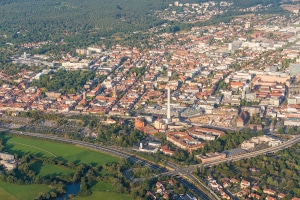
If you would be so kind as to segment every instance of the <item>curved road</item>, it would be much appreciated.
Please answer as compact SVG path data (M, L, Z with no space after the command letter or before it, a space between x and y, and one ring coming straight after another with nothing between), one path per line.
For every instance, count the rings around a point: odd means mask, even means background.
M147 166L154 170L159 170L162 174L167 175L172 175L175 173L169 172L164 168L158 165L152 163L144 159L137 157L126 152L120 150L116 148L108 147L96 144L75 140L64 138L46 134L41 134L28 132L24 132L8 129L0 128L0 132L9 132L7 133L34 137L44 139L53 140L62 142L81 146L101 151L121 157L126 159L133 163L140 162L143 166ZM182 178L181 177L180 182L184 182L184 184L204 200L209 200L212 198L210 198L202 191L196 186L193 184ZM182 175L187 175L189 176L186 177L190 179L189 174L185 172L182 169L180 173L185 173ZM181 168L179 168L175 165L171 164L173 167L176 166L175 170ZM210 191L209 188L208 191Z
M204 164L195 165L189 166L192 168L203 166L208 167L220 164L225 162L229 162L236 161L243 159L246 159L269 153L271 153L286 149L299 142L300 142L300 135L293 136L293 139L286 141L279 145L274 147L270 147L265 149L260 150L242 154L234 156L219 160L211 162L208 162Z
M196 167L205 166L203 167L208 167L220 164L226 162L239 161L237 160L246 159L274 152L285 149L299 142L300 142L300 135L293 136L293 139L287 141L278 146L264 149L243 154L230 157L220 160L203 164L193 165L184 168L173 163L165 161L166 165L175 171L170 171L156 164L150 162L144 159L137 157L136 156L113 147L108 147L100 145L76 140L68 139L51 135L42 134L26 132L22 132L9 129L0 128L0 132L5 131L9 133L34 137L45 139L53 140L71 144L78 145L98 150L124 158L134 163L139 162L144 166L147 166L154 170L158 170L162 173L159 175L181 175L191 181L191 182L177 177L180 183L181 182L193 191L203 199L207 200L212 199L219 199L219 197L209 188L204 184L197 179L192 173ZM195 183L202 186L205 190L209 192L209 197L202 191L196 186L192 183Z
M148 161L130 154L122 151L115 148L102 146L103 145L94 144L77 140L74 140L55 136L46 134L42 134L26 132L17 131L9 129L6 129L0 128L0 132L4 131L13 134L29 136L39 138L53 140L71 144L78 145L89 148L98 150L124 158L134 163L139 162L144 166L148 166L152 169L156 169L162 172L167 172L167 170L159 166Z

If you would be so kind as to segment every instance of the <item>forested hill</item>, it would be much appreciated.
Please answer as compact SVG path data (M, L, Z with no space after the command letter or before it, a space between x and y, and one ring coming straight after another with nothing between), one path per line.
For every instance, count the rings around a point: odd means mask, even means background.
M16 43L20 42L41 41L51 40L57 42L67 38L77 41L90 41L87 43L93 43L101 37L111 35L118 32L128 33L138 30L147 30L149 28L166 22L154 16L154 10L158 10L165 9L169 3L174 3L175 0L0 0L0 38L2 42L11 42ZM232 0L235 8L240 8L252 6L259 4L266 5L271 4L278 5L280 0ZM205 2L205 0L178 0L183 3L196 3ZM215 0L216 3L222 0ZM234 11L230 13L234 14Z
M20 40L26 36L28 40L47 39L54 39L63 33L66 35L78 34L85 31L96 31L101 33L101 35L105 36L115 32L123 32L149 28L149 27L162 21L151 15L152 10L163 9L167 6L170 0L0 0L0 29L2 34L6 32L8 37L11 35L15 38L20 38Z
M233 0L233 2L236 8L237 7L243 8L248 7L255 6L259 4L264 5L274 4L277 5L282 1L280 0Z

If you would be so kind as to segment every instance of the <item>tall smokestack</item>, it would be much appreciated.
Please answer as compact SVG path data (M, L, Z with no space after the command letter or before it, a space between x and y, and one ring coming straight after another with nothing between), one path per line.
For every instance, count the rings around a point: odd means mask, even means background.
M171 119L171 114L170 99L170 88L171 87L167 86L167 119L170 123Z

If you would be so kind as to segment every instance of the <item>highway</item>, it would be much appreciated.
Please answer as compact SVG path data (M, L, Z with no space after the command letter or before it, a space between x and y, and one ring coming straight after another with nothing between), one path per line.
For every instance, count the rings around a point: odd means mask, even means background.
M34 137L44 139L57 141L72 144L97 150L111 154L120 157L124 158L128 160L133 163L135 163L140 162L143 166L147 166L154 170L158 170L162 173L154 177L163 176L161 175L167 176L171 176L175 174L181 174L185 176L190 180L194 181L193 178L191 179L191 174L188 173L184 170L180 168L176 165L172 163L168 162L167 165L168 165L175 170L173 171L169 171L166 169L158 165L152 163L144 159L137 157L136 156L126 152L119 150L119 149L91 143L75 140L64 138L46 134L33 133L29 132L24 132L8 129L0 128L0 132L6 132L10 134L13 134ZM189 188L202 198L206 200L207 199L208 200L212 198L207 197L207 195L196 186L192 183L188 182L188 181L181 178L180 180L184 182L188 187ZM137 179L137 180L132 179L132 181L141 181L141 179ZM209 188L208 191L212 192ZM199 183L200 181L196 179ZM216 198L214 199L218 199L220 198Z
M260 150L247 153L234 156L219 160L211 162L208 162L204 164L192 165L189 167L192 168L203 166L208 167L220 164L226 162L230 162L237 161L242 159L246 159L254 157L261 155L264 155L268 153L271 153L286 149L299 142L300 142L300 135L296 135L298 136L293 136L293 139L291 139L282 143L281 145Z
M192 165L183 167L165 160L164 162L168 168L173 170L168 170L165 168L141 158L122 150L115 147L111 147L75 140L64 138L46 134L33 133L29 132L24 132L8 129L0 128L0 132L4 131L8 133L13 134L28 136L44 139L53 140L76 145L93 149L108 153L116 156L124 158L128 160L133 163L140 162L142 166L147 166L154 170L159 170L160 174L148 178L152 178L160 176L180 176L179 182L191 189L195 193L203 199L220 199L213 191L195 177L192 173L196 168L201 166L208 167L214 166L222 163L229 162L237 161L242 159L246 159L269 153L271 153L285 149L299 142L300 142L300 135L295 136L291 139L282 143L281 145L247 153L238 155L215 161L202 164ZM199 185L206 190L206 193L200 190L196 185ZM141 181L145 179L134 179L127 177L132 181ZM207 194L211 194L208 197ZM181 178L184 177L185 179Z
M46 134L41 134L28 132L24 132L8 129L6 129L0 128L0 132L4 132L4 131L11 134L21 135L39 138L43 139L59 141L62 142L81 146L97 150L111 154L120 157L124 158L128 160L133 163L140 162L143 166L147 166L154 170L158 170L163 173L168 171L166 169L150 162L146 160L135 156L120 150L116 148L103 146L103 145L94 144L86 142L75 140L64 138Z
M181 177L175 176L175 180L176 180L181 183L184 187L188 188L193 192L197 194L201 199L202 200L210 200L210 198L205 194L197 187L184 179Z
M215 199L219 199L219 198L213 191L200 181L192 174L196 166L192 169L189 167L185 169L173 163L166 161L165 160L166 165L174 169L173 173L174 175L178 175L178 174L186 178L192 182L197 184L197 185L201 185L209 194L210 192L210 197L206 196L208 195L204 193L197 187L194 186L196 185L193 185L196 189L194 190L197 190L197 195L201 196L204 199L211 199L211 198ZM198 193L202 192L201 193L201 195L198 194Z

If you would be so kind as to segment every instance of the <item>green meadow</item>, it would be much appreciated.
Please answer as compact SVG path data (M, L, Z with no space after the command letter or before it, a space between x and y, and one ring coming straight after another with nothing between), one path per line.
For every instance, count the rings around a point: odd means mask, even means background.
M77 165L83 163L98 166L111 162L119 162L120 159L105 153L64 143L58 143L50 141L35 139L4 134L0 134L0 136L4 142L5 151L11 154L18 154L20 157L25 154L29 154L41 157L57 157L67 162L72 162ZM52 190L49 186L41 184L27 185L12 184L0 181L0 199L11 200L32 200L41 192L48 192ZM131 196L116 193L112 185L104 182L97 182L91 189L93 193L89 196L85 197L75 197L76 200L104 199L119 200L131 200ZM34 170L39 176L49 176L47 175L60 176L74 174L75 170L70 169L59 166L44 163L37 161L31 162L30 168ZM107 174L104 170L101 174Z
M32 200L37 196L39 192L47 192L51 191L51 188L46 185L39 184L27 185L22 185L12 184L0 181L0 199L7 200ZM75 200L93 200L97 199L122 200L134 200L128 195L115 193L114 190L113 186L109 184L101 182L98 182L97 184L92 187L92 195L85 197L75 197Z
M51 188L46 185L39 184L25 185L20 185L8 183L0 181L0 199L7 200L32 200L37 196L39 192L47 192L51 191Z
M42 176L44 177L48 175L56 176L71 175L69 174L74 175L75 171L75 170L70 169L61 167L61 166L52 165L48 164L44 164L41 162L35 162L31 164L30 167L32 169L38 174L36 175Z
M119 194L114 192L114 187L110 184L102 182L98 182L98 183L94 185L91 189L92 189L92 195L85 197L75 197L75 200L91 200L100 199L119 200L133 200L131 196L124 194Z
M128 195L123 194L119 194L112 192L105 192L97 191L93 191L93 194L89 196L85 197L75 197L75 200L99 200L103 199L112 200L134 200Z
M76 164L84 163L87 164L92 164L98 166L111 162L118 162L119 158L97 151L68 144L36 139L0 134L0 138L4 139L5 150L11 154L18 154L20 157L24 154L28 154L35 155L41 157L58 157L68 162L73 162Z

